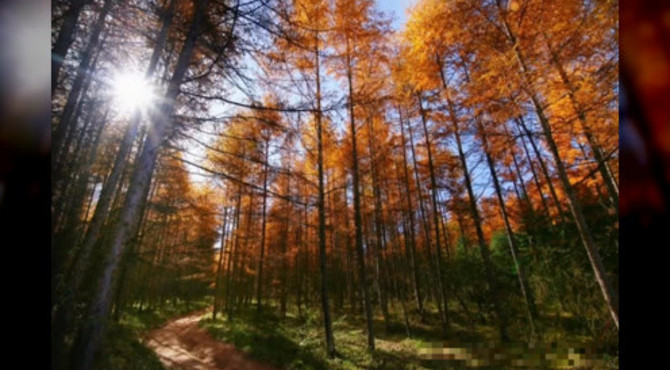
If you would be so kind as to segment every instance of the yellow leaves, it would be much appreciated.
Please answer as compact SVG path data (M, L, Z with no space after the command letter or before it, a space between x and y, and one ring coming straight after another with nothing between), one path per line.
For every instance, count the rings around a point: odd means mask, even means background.
M303 70L312 70L315 68L315 64L313 61L308 58L304 57L298 57L295 63L295 67L298 69Z
M302 27L314 29L324 28L327 23L329 15L327 3L323 0L293 0L293 8L295 9L295 13L293 21Z
M518 11L520 9L519 0L510 0L508 3L508 10L512 12Z
M265 54L265 57L272 63L285 63L286 61L286 55L283 53L281 53L273 51L270 51Z
M402 41L406 49L404 53L412 72L406 76L419 89L428 90L440 87L440 70L442 62L438 64L437 57L445 54L455 31L450 27L454 24L447 21L448 15L445 3L441 1L426 0L418 3L411 11L407 25L402 37Z

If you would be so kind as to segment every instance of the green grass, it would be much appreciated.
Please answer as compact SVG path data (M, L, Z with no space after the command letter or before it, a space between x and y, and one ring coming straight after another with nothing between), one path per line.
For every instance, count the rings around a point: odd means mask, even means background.
M302 318L288 313L283 319L267 310L260 318L255 317L255 309L238 313L231 322L223 315L213 321L210 315L200 321L200 325L208 330L218 340L231 343L254 358L287 369L435 369L477 367L482 368L533 367L574 368L582 365L594 369L616 369L618 359L614 353L590 357L588 362L584 354L579 354L578 349L571 352L569 347L588 347L586 338L564 335L553 348L551 342L501 344L491 340L497 337L497 328L478 324L474 333L468 325L459 325L459 321L453 320L451 333L447 336L443 335L435 324L430 325L413 322L410 328L413 337L409 338L398 316L386 327L380 317L375 318L376 351L368 352L365 320L360 317L342 314L332 322L338 358L328 359L325 352L324 335L319 311L308 311ZM460 353L455 360L431 359L431 351L443 351L443 347L450 347L453 353ZM435 320L431 315L429 323Z
M141 344L137 336L130 329L119 324L113 324L108 328L107 332L105 345L100 353L95 366L96 369L110 370L115 369L144 370L162 370L164 368L153 351Z
M378 321L375 326L379 328L376 340L376 349L373 353L367 350L367 337L364 331L365 323L362 319L344 315L333 321L333 329L338 357L333 359L327 358L323 342L323 331L318 311L308 313L302 318L289 314L283 319L266 312L258 320L254 315L254 310L238 313L233 321L229 321L222 315L215 321L208 317L201 320L200 325L205 328L216 338L222 341L231 343L254 358L286 369L413 369L440 368L440 364L435 361L421 359L417 350L425 342L420 338L405 338L403 325L390 325L389 329L384 331L382 322ZM418 332L424 331L423 339L430 341L437 338L429 328L417 326L413 328Z
M511 368L511 361L522 359L531 367L573 368L581 364L593 369L618 369L616 352L604 353L598 361L585 362L565 346L553 348L550 342L569 343L573 346L594 343L588 337L562 329L550 328L544 332L544 342L529 348L528 343L502 345L491 341L497 337L496 327L477 323L475 330L457 310L452 311L451 332L446 336L439 331L437 312L429 312L426 325L413 319L410 329L412 336L408 338L400 316L394 313L388 328L379 316L375 317L376 351L367 351L366 323L363 317L342 312L334 315L333 328L338 358L330 359L326 356L321 316L318 310L306 310L301 318L290 312L284 319L277 316L274 309L267 308L258 319L253 308L236 314L233 321L228 321L225 314L213 321L208 314L199 323L220 341L232 343L255 359L288 369L437 369L475 367L484 368ZM168 320L210 306L210 299L187 304L181 301L174 305L170 302L161 309L139 312L132 308L127 309L119 322L110 324L107 334L107 341L95 369L163 369L162 365L152 351L142 345L139 338L148 331L164 325ZM430 351L441 350L445 346L460 351L461 361L430 359ZM558 353L553 363L547 363L546 353ZM510 330L521 339L522 326ZM568 358L578 359L570 367ZM496 353L504 358L494 359Z
M96 360L95 369L110 370L124 369L133 370L159 370L164 368L153 351L143 345L140 339L143 334L150 330L163 326L168 320L210 306L212 298L199 301L194 301L187 305L184 301L180 301L175 305L170 301L164 307L149 311L138 312L134 307L127 308L118 323L109 322L104 345Z
M135 308L128 308L123 314L119 321L120 325L124 326L139 336L143 332L161 327L169 320L181 316L188 314L188 313L206 308L212 304L213 299L209 297L202 300L192 301L188 304L184 301L179 301L175 304L172 302L167 302L165 306L152 310L146 310L142 312L138 312Z

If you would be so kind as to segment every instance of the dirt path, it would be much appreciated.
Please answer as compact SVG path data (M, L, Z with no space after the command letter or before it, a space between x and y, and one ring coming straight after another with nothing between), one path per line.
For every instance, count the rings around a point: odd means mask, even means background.
M143 340L144 344L155 352L164 366L169 369L182 369L213 370L223 369L238 370L276 370L272 366L255 361L231 344L221 342L214 339L203 329L198 326L198 322L201 316L207 312L211 312L211 308L192 313L169 322L164 327L151 331Z

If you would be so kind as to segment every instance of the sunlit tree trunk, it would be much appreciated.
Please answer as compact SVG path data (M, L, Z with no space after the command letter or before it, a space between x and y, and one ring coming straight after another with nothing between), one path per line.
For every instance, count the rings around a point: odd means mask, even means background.
M115 189L118 185L124 170L126 163L139 129L140 119L139 113L135 113L126 129L115 158L114 164L111 172L104 184L100 193L93 217L86 232L83 242L79 247L81 254L78 270L83 271L89 263L88 260L94 244L99 239L101 230L104 223L107 218L113 195ZM166 14L154 48L146 74L148 78L153 75L155 71L159 57L161 53L167 36L167 32L172 22L172 12L175 1L171 1ZM80 283L81 276L77 276L72 285L76 291Z
M212 314L212 320L216 320L216 316L217 312L220 308L219 297L220 296L221 274L223 264L224 254L226 251L224 250L226 245L225 243L227 235L228 207L224 207L223 220L221 230L221 240L219 252L218 259L217 269L215 275L214 298L214 302Z
M125 246L132 236L130 232L137 219L137 214L143 189L150 181L159 151L166 133L172 125L172 115L175 100L179 92L179 88L187 70L203 20L208 0L196 0L193 19L165 96L152 120L152 128L147 137L147 141L139 158L138 166L132 177L120 219L111 234L111 245L109 259L105 265L99 289L93 301L88 321L81 335L82 349L75 368L80 369L90 369L93 365L94 356L98 349L102 340L105 327L104 323L110 306L110 296L114 275Z
M344 200L344 216L345 230L347 230L345 243L346 253L346 271L348 295L352 312L357 312L357 304L356 294L358 290L354 288L355 284L355 268L353 267L355 258L353 248L354 247L351 242L351 236L349 230L351 230L350 223L348 200L346 189L343 196Z
M229 256L226 281L226 297L225 302L228 321L233 320L233 302L234 301L236 289L232 287L237 285L238 264L240 229L241 202L242 198L242 185L240 183L237 189L237 197L235 209L235 216L233 232L234 232L233 244Z

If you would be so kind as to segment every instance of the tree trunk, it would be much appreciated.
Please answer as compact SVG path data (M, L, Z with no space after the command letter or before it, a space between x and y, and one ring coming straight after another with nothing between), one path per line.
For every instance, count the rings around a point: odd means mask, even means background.
M221 240L216 274L215 277L214 298L214 302L212 314L212 320L216 320L216 315L220 305L219 301L221 273L223 262L225 243L226 238L227 234L226 231L227 221L228 207L224 207L224 211L221 232Z
M532 134L526 125L522 117L519 117L519 119L514 121L524 130L526 134L540 166L542 172L546 180L552 197L561 220L565 220L563 210L559 199L553 185L552 179L550 175L546 165L534 139L533 140ZM529 159L532 166L532 159L528 155L528 151L526 147L526 153ZM525 141L522 136L522 141L525 149Z
M405 247L410 250L410 264L412 271L414 296L422 321L424 320L424 310L420 288L420 279L418 269L418 262L416 254L415 240L414 213L412 207L412 200L410 187L409 183L410 179L407 166L406 144L402 114L401 110L398 108L400 124L402 144L403 166L404 173L405 195L408 219L409 223L409 239L405 239Z
M208 0L196 0L193 19L170 82L164 99L153 118L152 127L147 137L147 141L139 158L139 164L132 177L127 196L118 224L114 228L111 235L111 245L109 259L104 269L99 289L91 306L89 321L81 335L82 348L76 365L76 369L90 369L93 365L94 356L98 349L102 340L105 327L105 320L110 306L110 295L114 275L125 246L132 236L130 232L137 219L137 213L143 188L150 182L160 147L165 136L172 125L172 114L175 108L174 103L179 92L179 88L189 65L204 16Z
M319 255L321 278L321 300L326 340L326 348L328 357L333 358L336 354L329 304L326 252L326 227L325 204L323 156L323 149L321 101L321 91L319 54L318 31L316 31L315 38L316 42L315 49L316 99L316 117L318 177L318 216L319 220L318 233Z
M231 284L236 285L237 264L239 244L240 224L242 189L242 185L239 183L237 191L237 199L235 209L235 218L233 228L231 229L234 234L234 238L232 242L232 248L229 253L226 280L225 304L228 321L233 320L233 306L232 302L234 298L233 291Z
M352 144L352 175L353 179L352 183L354 200L354 214L355 236L355 242L358 259L358 263L359 271L364 298L365 311L367 326L368 349L371 351L375 349L375 342L372 312L368 282L364 256L362 226L361 205L359 185L359 177L358 160L354 106L352 67L350 58L349 39L347 39L347 72L349 95L350 128Z
M127 159L137 134L140 122L140 114L136 112L124 133L124 136L120 144L111 173L102 187L94 213L81 246L79 248L82 254L79 265L78 270L83 271L89 263L88 259L95 243L99 238L103 224L107 217L113 194L125 167ZM158 59L162 51L167 36L167 32L172 22L172 12L175 1L172 0L168 8L151 57L150 63L147 70L146 75L148 77L152 76L156 68ZM81 276L74 280L73 286L76 291L80 283Z
M256 310L257 314L260 314L262 307L262 302L263 270L264 257L266 238L266 222L267 200L267 187L269 166L268 162L269 154L269 135L265 141L265 152L263 180L263 192L262 215L260 254L258 264L258 272L256 292Z
M425 245L425 249L427 257L426 261L429 266L429 270L428 274L429 278L429 285L433 288L429 290L428 294L434 294L435 286L434 281L431 281L434 274L434 266L432 254L430 246L431 246L431 237L427 219L426 211L423 202L423 198L421 188L421 182L419 177L419 173L413 137L413 133L410 122L408 120L407 124L410 142L410 147L412 155L413 165L417 190L417 196L419 204L419 208L424 232ZM438 299L437 302L438 312L442 318L442 301ZM423 316L422 319L426 319Z
M53 162L55 168L61 166L64 159L62 153L67 151L67 147L64 146L64 140L65 134L70 126L76 121L76 117L73 117L74 108L82 90L85 80L91 78L92 71L89 69L94 52L98 46L100 36L105 24L105 19L113 4L113 0L105 0L103 7L93 27L92 32L85 50L83 51L78 69L66 102L60 121L53 134L52 143ZM52 84L57 77L52 76Z
M442 256L439 231L440 227L438 219L437 192L437 187L434 170L431 146L429 134L427 128L427 121L425 111L422 104L422 99L420 94L417 96L419 109L421 117L428 157L428 161L431 189L431 198L433 210L433 220L435 231L436 253L436 270L438 285L438 297L443 303L443 309L441 313L441 320L446 333L449 328L448 303L446 290L443 282L442 269Z
M496 315L499 321L499 330L502 341L509 341L509 336L507 330L507 317L502 307L500 300L500 292L499 292L493 269L494 267L490 258L490 252L485 240L481 224L481 220L476 202L465 155L462 146L458 122L451 100L447 98L448 107L454 129L458 152L464 174L466 188L468 192L470 208L476 230L480 252L485 267L491 298Z
M575 194L567 174L552 133L550 125L538 96L529 81L528 72L525 61L516 37L507 23L502 5L497 2L501 14L505 35L512 45L517 45L514 50L521 74L524 80L526 90L529 94L542 128L543 132L556 166L560 181L567 198L569 206L595 275L607 307L618 330L619 326L618 299L607 276L600 254L584 217L581 205Z
M544 211L550 226L553 225L551 215L547 201L542 191L540 183L536 172L532 162L528 149L521 135L522 145L525 153L528 160L529 169L531 170L531 174L541 199L541 201ZM524 181L521 170L521 167L514 152L514 148L510 148L512 156L516 171L518 176L528 205L532 213L535 213L534 208Z
M64 20L59 30L59 32L51 52L51 70L52 74L51 79L51 93L53 95L57 85L60 74L60 70L66 57L68 51L74 39L77 24L81 11L91 0L72 0L68 8L64 14Z
M481 138L484 152L491 176L493 181L494 187L500 206L503 218L511 255L517 272L517 276L519 281L522 295L526 304L528 318L531 334L531 339L536 337L535 324L537 317L537 311L532 290L528 285L523 268L518 260L519 253L513 230L510 224L505 202L502 193L497 173L495 167L485 130L479 117L476 118L479 134Z
M384 248L382 210L380 188L377 178L377 173L375 163L375 152L373 142L374 131L373 130L372 120L368 118L368 143L370 154L370 169L372 182L373 196L375 240L375 278L383 316L386 328L389 328L388 296L389 284L380 284L380 264L383 264L382 259L382 251Z
M65 351L65 339L66 331L70 329L71 323L73 304L76 298L70 288L67 276L76 270L70 268L72 265L70 261L65 261L65 267L59 262L54 260L55 265L52 265L52 285L61 282L66 290L66 296L62 297L55 296L58 286L52 287L52 295L53 303L60 301L60 305L56 309L52 330L52 364L57 367L66 365L63 363ZM106 111L101 120L97 124L97 129L94 140L85 163L81 165L86 170L81 174L76 186L75 191L82 195L82 203L90 174L89 170L97 155L98 144L106 122L108 111ZM66 238L65 241L76 243L76 234L74 229L71 229L72 238ZM76 255L71 257L76 261Z
M586 114L585 110L577 100L575 96L576 89L573 85L560 61L558 56L551 47L545 35L545 42L550 54L552 63L558 72L568 92L568 95L575 110L582 127L583 132L587 140L597 162L598 170L606 186L612 205L618 215L619 211L619 191L617 183L608 162L608 159L603 155L602 150L594 135L592 130L586 118Z

